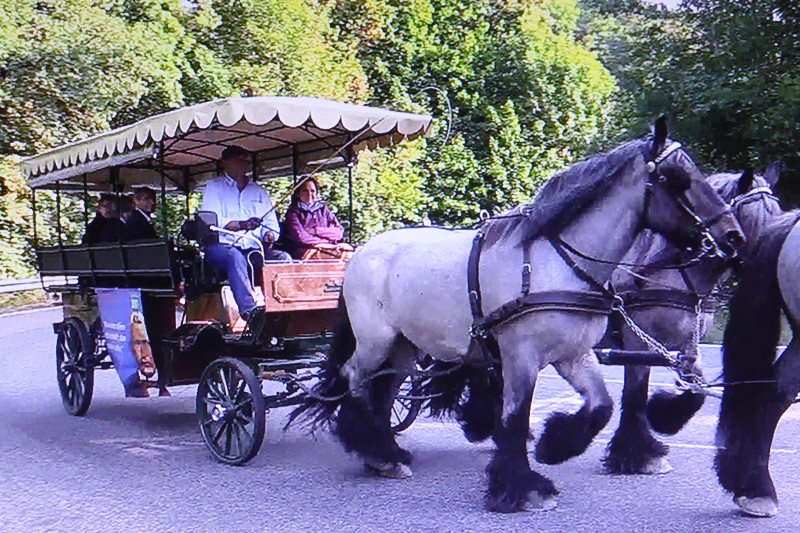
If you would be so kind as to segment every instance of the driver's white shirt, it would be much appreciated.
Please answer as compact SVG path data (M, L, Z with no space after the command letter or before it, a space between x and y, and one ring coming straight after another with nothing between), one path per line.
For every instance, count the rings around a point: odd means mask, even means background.
M244 221L254 217L263 218L262 226L254 230L242 232L262 240L267 231L273 231L276 235L280 235L280 227L268 193L257 184L250 181L240 193L235 179L225 174L207 183L200 210L215 212L218 218L218 226L223 227L233 220ZM220 243L233 244L237 247L243 249L258 248L257 244L250 238L239 238L225 234L220 234Z

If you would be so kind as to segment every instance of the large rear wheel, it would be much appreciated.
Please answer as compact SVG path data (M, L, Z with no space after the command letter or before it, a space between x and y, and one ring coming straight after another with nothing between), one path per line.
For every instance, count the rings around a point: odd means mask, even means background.
M90 406L93 394L94 370L93 362L94 344L83 322L75 318L68 318L63 323L57 338L56 354L57 360L57 380L65 410L72 416L83 416Z
M202 436L214 458L223 463L233 465L241 465L252 459L258 452L263 441L265 430L265 403L260 382L251 368L241 361L236 359L225 357L213 361L204 371L198 387L196 401L196 411Z

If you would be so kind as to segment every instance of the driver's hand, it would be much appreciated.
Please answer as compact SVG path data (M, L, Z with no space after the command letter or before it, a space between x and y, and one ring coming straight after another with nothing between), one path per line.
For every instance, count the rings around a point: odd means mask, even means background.
M241 225L240 221L234 221L230 221L230 222L224 226L224 229L231 231L238 231L241 229Z
M264 236L264 241L268 243L273 243L277 240L277 236L274 232L270 231L267 231Z
M261 224L261 219L257 217L252 217L245 222L245 228L248 230L254 230L258 228Z

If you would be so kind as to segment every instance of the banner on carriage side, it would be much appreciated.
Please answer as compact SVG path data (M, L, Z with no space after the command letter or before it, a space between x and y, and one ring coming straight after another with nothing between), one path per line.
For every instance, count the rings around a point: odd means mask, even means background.
M120 288L106 289L97 288L96 293L106 346L115 368L127 394L142 395L142 382L156 379L156 369L142 310L142 298L140 289L124 289Z

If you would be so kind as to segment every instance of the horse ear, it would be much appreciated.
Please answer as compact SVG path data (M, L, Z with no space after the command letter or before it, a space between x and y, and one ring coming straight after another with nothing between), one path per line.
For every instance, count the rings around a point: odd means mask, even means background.
M662 115L655 121L653 135L653 150L654 154L659 153L666 142L668 135L667 115Z
M754 177L754 172L752 168L747 168L742 174L737 183L737 195L742 195L748 192L753 185Z
M780 161L774 161L769 165L765 174L764 178L772 189L778 182L780 177L781 165Z

